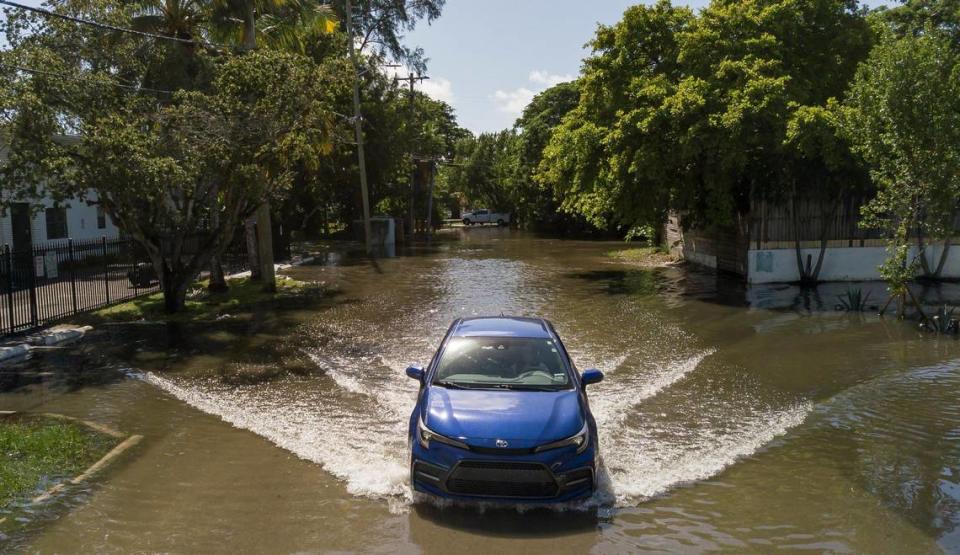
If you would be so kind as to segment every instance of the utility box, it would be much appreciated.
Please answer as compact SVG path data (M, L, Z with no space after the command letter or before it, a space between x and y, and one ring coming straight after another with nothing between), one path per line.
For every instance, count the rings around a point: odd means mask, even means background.
M386 217L371 217L372 246L394 247L397 241L397 219ZM364 224L362 220L354 220L354 239L360 242L364 242Z

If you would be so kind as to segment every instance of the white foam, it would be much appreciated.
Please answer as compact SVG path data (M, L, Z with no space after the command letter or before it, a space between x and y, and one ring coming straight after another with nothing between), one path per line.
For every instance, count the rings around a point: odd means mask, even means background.
M643 401L652 397L679 381L696 369L705 358L714 353L715 349L707 349L669 366L661 371L655 371L652 376L628 376L618 375L616 380L607 380L590 388L590 404L602 436L608 435L622 427L622 422L629 412Z
M304 459L320 464L324 469L345 482L347 491L353 495L409 500L406 431L406 421L382 418L383 411L369 411L370 406L354 408L342 403L332 404L327 400L310 396L302 398L267 399L257 396L266 387L226 388L210 383L184 385L148 372L143 379L198 409L219 417L236 427L252 431Z
M783 410L773 411L761 411L735 426L733 430L706 430L697 436L691 444L626 445L622 442L606 446L605 453L612 454L611 466L616 466L617 470L610 473L612 493L620 504L632 504L661 494L676 486L713 477L740 459L756 452L777 437L802 423L812 409L812 403L804 402Z

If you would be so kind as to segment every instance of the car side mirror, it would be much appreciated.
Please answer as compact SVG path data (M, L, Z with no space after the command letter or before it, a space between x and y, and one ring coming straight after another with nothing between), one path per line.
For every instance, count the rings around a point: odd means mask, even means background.
M601 382L604 378L604 374L600 370L594 369L587 369L582 373L581 378L581 384L585 386Z
M418 381L422 381L425 373L422 366L414 365L406 368L406 372L407 376Z

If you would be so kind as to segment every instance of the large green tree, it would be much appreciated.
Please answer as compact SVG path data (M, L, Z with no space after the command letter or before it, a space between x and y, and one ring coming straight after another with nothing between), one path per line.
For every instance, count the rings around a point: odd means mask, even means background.
M906 283L923 266L929 275L939 275L944 263L949 242L945 244L940 261L931 269L922 248L917 258L911 257L911 236L929 240L949 238L960 201L960 67L957 50L949 37L930 28L929 32L899 37L889 32L885 34L858 71L849 91L845 124L856 150L870 164L870 173L878 189L876 196L864 209L865 225L885 230L890 240L891 255L881 271L897 294L906 293Z
M148 252L160 277L169 311L181 309L187 285L231 240L239 223L260 205L289 187L295 167L317 167L330 149L334 124L330 100L344 84L338 73L300 56L267 51L238 56L223 52L197 51L195 55L210 77L202 88L173 91L144 86L144 76L160 76L168 52L145 44L141 37L111 33L67 22L14 15L3 24L11 47L0 54L4 74L0 84L1 115L10 157L2 167L5 199L50 194L56 201L85 196L92 189L111 218ZM131 10L108 1L63 3L59 11L129 27ZM42 73L14 68L43 68Z
M839 98L871 43L870 27L855 2L846 0L716 0L698 14L662 1L655 5L630 7L616 26L601 26L591 44L595 53L584 64L579 105L565 116L546 147L538 176L541 182L557 190L565 210L581 214L597 226L660 226L668 210L681 210L687 224L703 227L734 225L756 200L784 203L799 189L841 185L841 179L796 182L799 166L808 177L845 156L843 141L821 141L818 148L811 148L811 139L829 128L822 116L830 98ZM835 147L839 152L823 151Z

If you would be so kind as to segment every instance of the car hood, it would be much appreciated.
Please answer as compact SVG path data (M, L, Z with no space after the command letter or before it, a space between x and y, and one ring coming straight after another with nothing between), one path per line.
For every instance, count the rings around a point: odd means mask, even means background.
M483 447L504 447L496 445L497 440L506 440L511 448L528 448L572 436L582 428L584 421L577 390L551 392L538 391L482 390L458 390L439 387L432 387L427 390L423 407L424 423L433 431L445 436L458 439L472 446Z

